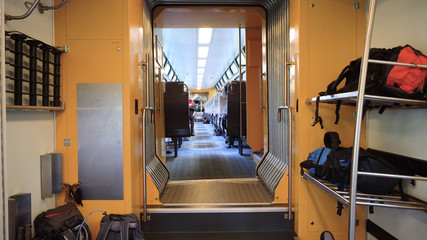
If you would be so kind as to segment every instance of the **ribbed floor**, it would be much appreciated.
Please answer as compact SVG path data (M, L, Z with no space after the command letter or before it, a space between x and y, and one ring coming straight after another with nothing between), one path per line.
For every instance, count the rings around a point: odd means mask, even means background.
M214 136L214 127L210 124L204 124L200 122L196 122L194 128L195 132L195 136L189 138L189 141L183 141L181 147L178 152L178 157L174 158L172 153L167 155L166 165L170 172L170 180L184 180L207 179L240 178L254 178L256 165L253 159L249 156L240 156L237 147L231 148L227 148L227 144L222 136ZM250 152L250 148L245 148L244 153Z
M237 205L268 205L272 202L273 197L257 179L217 179L215 180L204 180L182 181L170 181L166 187L160 199L164 206L201 205L218 205L222 206Z

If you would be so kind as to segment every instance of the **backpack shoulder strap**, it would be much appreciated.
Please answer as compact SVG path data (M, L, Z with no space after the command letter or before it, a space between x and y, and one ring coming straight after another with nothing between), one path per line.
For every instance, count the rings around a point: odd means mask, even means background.
M104 221L97 236L96 240L105 240L112 225L114 221L112 220L107 216L106 221Z
M315 126L318 122L320 125L322 130L324 128L323 125L323 121L321 117L319 115L319 107L320 97L319 95L316 99L316 105L315 116L315 120L312 124L312 126Z
M122 219L121 224L121 235L123 240L128 240L129 238L130 219L128 216L126 216Z
M341 83L344 78L347 78L350 70L350 65L347 65L342 71L336 80L332 82L327 86L326 95L330 95L336 93L337 93L337 88L340 83Z

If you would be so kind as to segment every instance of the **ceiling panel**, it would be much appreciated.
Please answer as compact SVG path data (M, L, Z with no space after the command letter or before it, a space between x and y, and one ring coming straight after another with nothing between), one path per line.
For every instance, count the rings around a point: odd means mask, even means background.
M162 42L164 51L171 64L180 80L184 81L190 89L197 89L197 63L198 57L197 53L198 45L198 28L163 28L154 30ZM239 47L239 33L238 28L214 28L213 32L206 64L202 89L206 89L214 87L216 83L236 56L237 56Z

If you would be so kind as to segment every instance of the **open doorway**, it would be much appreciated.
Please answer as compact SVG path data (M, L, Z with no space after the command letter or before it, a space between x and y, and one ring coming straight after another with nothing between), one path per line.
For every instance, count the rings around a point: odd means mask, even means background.
M159 7L154 10L153 18L155 46L156 68L157 75L155 91L157 104L160 110L156 114L156 153L169 169L171 181L182 180L255 178L257 166L263 155L268 150L267 113L266 109L267 97L265 73L266 58L262 51L262 35L265 29L265 12L261 8L245 7Z

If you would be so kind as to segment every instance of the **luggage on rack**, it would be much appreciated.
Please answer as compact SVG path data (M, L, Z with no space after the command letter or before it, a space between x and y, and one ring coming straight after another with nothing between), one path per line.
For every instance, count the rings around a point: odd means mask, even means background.
M427 69L371 63L369 62L367 71L366 86L365 93L371 94L405 98L420 99L427 99L426 83L427 73ZM373 48L370 50L369 59L418 64L427 65L427 57L420 52L409 45L389 49ZM357 91L359 82L361 58L357 58L344 68L338 78L329 84L326 91L319 94L321 95L329 95L346 92ZM346 81L342 88L336 89L345 77Z
M35 218L34 223L35 230L36 234L36 238L41 239L62 239L75 240L80 227L84 219L77 207L74 203L70 203L65 205L54 208L41 213ZM89 227L86 223L84 223L81 232L81 237L78 239L91 239L91 235Z
M124 215L116 214L111 214L104 216L101 220L101 225L100 230L97 236L96 240L144 240L143 232L140 228L138 218L133 214L122 214Z
M334 132L327 132L325 135L324 140L326 148L320 148L309 154L308 159L300 164L302 168L306 168L312 176L331 181L338 184L339 190L342 190L350 184L352 160L352 148L345 148L339 147L340 142L338 133ZM362 192L370 194L386 194L391 192L399 182L399 180L394 178L387 178L363 175L358 175L357 189ZM358 171L392 174L397 174L397 172L392 169L387 162L361 148L359 149L359 155Z
M427 100L427 69L373 63L369 63L367 71L365 92L367 94L412 99ZM427 65L427 57L420 52L409 45L389 49L379 48L371 48L369 54L369 59L378 60L383 60L387 61ZM358 91L361 62L361 58L358 58L345 67L339 75L337 79L331 82L327 87L326 92L320 92L318 96L330 95L354 91ZM316 119L313 126L319 122L323 129L321 118L318 115L318 103L316 103ZM336 110L336 119L335 124L338 124L339 118L339 112L341 101L337 101ZM381 114L387 106L383 106L380 111ZM346 80L344 86L340 85L345 78ZM343 86L340 88L337 86Z

